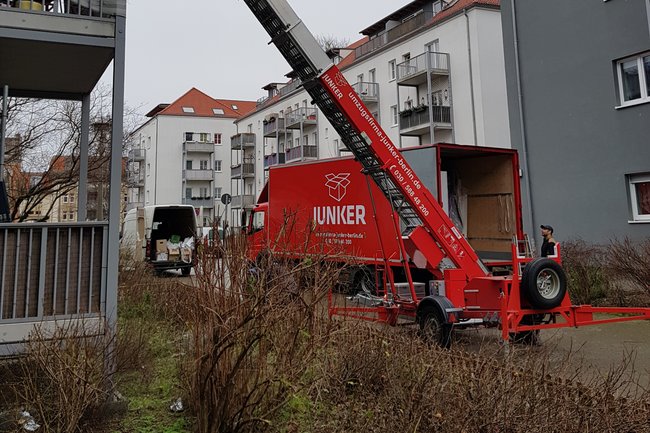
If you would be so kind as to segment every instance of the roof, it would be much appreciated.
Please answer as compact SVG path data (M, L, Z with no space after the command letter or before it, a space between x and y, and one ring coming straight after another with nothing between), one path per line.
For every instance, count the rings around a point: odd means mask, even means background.
M193 87L171 104L160 104L150 111L146 117L152 117L158 115L166 115L204 117L238 118L248 113L256 107L256 101L249 101L222 99L215 99L201 91Z

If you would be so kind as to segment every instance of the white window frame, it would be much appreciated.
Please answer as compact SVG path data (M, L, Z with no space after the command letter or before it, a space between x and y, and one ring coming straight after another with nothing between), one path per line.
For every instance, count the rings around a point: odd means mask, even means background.
M222 160L215 160L215 172L222 172Z
M391 125L392 127L396 127L398 125L399 117L398 108L397 110L397 105L394 105L390 107L391 113L391 120L392 124Z
M225 111L223 109L219 108L213 108L212 110L214 115L224 115L225 113Z
M192 107L187 106L183 106L182 109L183 113L195 113L194 108Z
M216 200L220 200L222 195L222 187L215 187L214 194L215 201Z
M619 108L636 105L650 102L650 88L648 88L645 74L645 70L642 58L650 56L650 51L637 55L621 59L616 62L616 71L618 83L619 103L620 105L615 108ZM624 98L623 77L622 70L622 64L632 60L636 60L637 64L638 74L640 82L641 97L633 100L625 101Z
M397 66L396 59L395 59L388 61L389 71L389 81L393 81L396 80L397 72Z
M214 133L214 144L217 145L222 145L222 134L220 133Z
M209 161L207 160L200 160L199 169L202 170L209 170Z
M643 222L650 223L650 214L639 214L638 209L638 205L636 189L635 184L645 182L650 182L650 172L646 173L630 174L627 177L629 192L630 202L632 213L632 219L629 223L634 223Z

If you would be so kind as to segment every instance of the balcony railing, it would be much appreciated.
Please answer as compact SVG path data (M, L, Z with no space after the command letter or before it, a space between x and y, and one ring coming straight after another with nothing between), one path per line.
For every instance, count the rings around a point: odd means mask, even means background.
M19 224L0 224L0 319L0 325L11 323L39 322L55 316L61 318L82 314L87 315L100 314L106 303L106 291L107 243L108 223L93 223L49 224L45 223ZM1 335L0 343L11 342L11 336Z
M214 147L215 147L214 143L206 142L184 142L183 145L183 151L189 153L214 153Z
M280 98L281 98L287 95L300 87L302 83L300 79L294 79L288 83L283 87L279 89L278 94Z
M255 199L254 195L232 195L231 208L252 208L255 203Z
M231 145L232 149L239 149L246 148L255 147L256 135L253 133L239 133L231 136Z
M183 179L189 181L212 181L214 178L214 171L207 169L200 170L202 169L187 169L183 171Z
M303 125L315 125L317 122L317 111L315 108L301 107L285 114L286 118L286 127L295 129L299 128L301 124Z
M358 82L351 85L355 91L361 98L365 102L379 102L379 83L363 82Z
M399 81L407 79L412 76L429 71L434 74L441 75L448 75L449 71L449 54L445 53L431 52L427 52L398 64L397 67L397 80Z
M193 197L187 198L187 197L182 200L183 204L191 205L197 208L201 207L206 208L214 208L214 199L211 197Z
M133 161L144 161L146 153L145 149L137 148L139 149L134 149L130 150L128 154L128 158Z
M273 121L265 123L263 128L264 136L267 137L272 137L279 133L285 129L285 118L275 118Z
M318 158L318 147L315 145L305 145L299 146L294 148L288 149L286 153L287 153L286 160L289 161L306 158Z
M240 177L246 178L255 176L255 165L254 160L247 160L245 159L243 163L238 164L231 166L231 178L242 178Z
M422 107L417 107L412 110L400 112L400 130L405 130L431 124L430 123L429 111L430 107L426 106ZM443 126L451 125L451 107L447 106L433 106L431 108L434 125Z
M403 36L412 32L424 26L434 15L432 12L422 12L399 25L378 35L355 49L356 58L359 58L379 49L388 44L399 39Z
M11 7L17 8L23 11L49 13L67 15L74 15L82 17L105 18L113 18L117 15L121 16L125 16L126 0L0 0L0 6Z
M272 166L280 164L284 164L286 161L286 154L283 152L279 153L274 153L267 155L265 155L264 160L264 168L267 169Z
M127 184L132 187L140 187L144 186L145 180L145 173L143 172L132 172L127 174Z

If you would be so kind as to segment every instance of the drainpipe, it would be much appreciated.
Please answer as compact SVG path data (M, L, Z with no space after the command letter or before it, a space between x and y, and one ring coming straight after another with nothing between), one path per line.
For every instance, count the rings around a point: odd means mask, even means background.
M522 156L522 160L524 167L524 173L523 180L525 193L526 197L525 201L529 211L525 217L526 222L530 230L534 230L533 219L533 206L531 194L530 177L530 170L529 166L523 107L523 103L520 68L519 53L518 36L515 4L515 0L511 1L512 6L511 13L513 32L515 63L519 122L521 135ZM534 238L533 240L533 249L534 247Z
M650 0L647 0L645 1L646 5L646 11L648 23L648 27L649 33L650 35Z
M470 81L471 103L473 130L474 145L478 146L477 132L476 119L475 104L474 93L473 72L472 63L472 56L470 34L470 28L469 17L466 9L462 9L466 20L467 49L468 53L469 75Z

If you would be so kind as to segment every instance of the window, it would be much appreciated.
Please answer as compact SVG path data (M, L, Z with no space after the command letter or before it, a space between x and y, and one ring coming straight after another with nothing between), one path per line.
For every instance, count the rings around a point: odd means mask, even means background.
M215 171L218 172L222 172L222 160L215 160Z
M207 142L208 140L208 134L206 133L200 133L199 136L199 141L203 143Z
M231 106L233 110L238 110L238 106L234 104L232 105Z
M64 212L62 214L62 220L65 220L63 221L67 220L67 214L68 213Z
M68 195L64 195L63 198L63 203L68 203Z
M200 190L200 196L205 199L208 199L209 197L208 188L206 187L201 187Z
M303 145L305 145L305 146L309 144L308 135L304 135L303 138Z
M193 141L193 133L191 132L185 132L185 141Z
M253 132L252 130L253 126L252 124L248 124L247 127L247 131L248 133L252 133Z
M146 171L147 176L150 176L151 169L151 165L152 164L148 163L147 162Z
M621 105L635 104L641 102L650 102L650 53L645 53L641 55L633 58L628 58L617 62L617 68L619 92Z
M633 221L645 221L650 222L650 173L644 173L642 174L627 175L628 180Z
M206 160L200 160L200 169L203 170L208 170L208 161Z
M373 69L368 72L368 82L372 83L376 82L376 71L377 70Z
M194 113L194 108L192 107L183 106L182 109L183 112L186 113Z
M222 187L215 187L214 194L214 196L216 200L220 200L222 195Z
M224 115L225 113L223 109L219 108L213 108L213 114L218 115Z
M215 133L214 136L214 143L217 145L221 145L222 143L222 137L221 133Z
M185 198L187 199L191 199L192 197L192 188L186 188L185 191Z
M192 170L192 165L193 167L192 160L187 160L186 163L186 169L188 170Z
M391 81L396 79L396 60L393 60L389 61L389 80Z
M357 76L357 81L358 83L362 83L364 80L364 74L360 74L358 75Z
M74 194L70 194L69 198L70 202L70 203L74 203L75 199L75 195Z
M391 114L392 126L396 126L398 123L398 118L397 105L393 105L392 107L391 105Z

